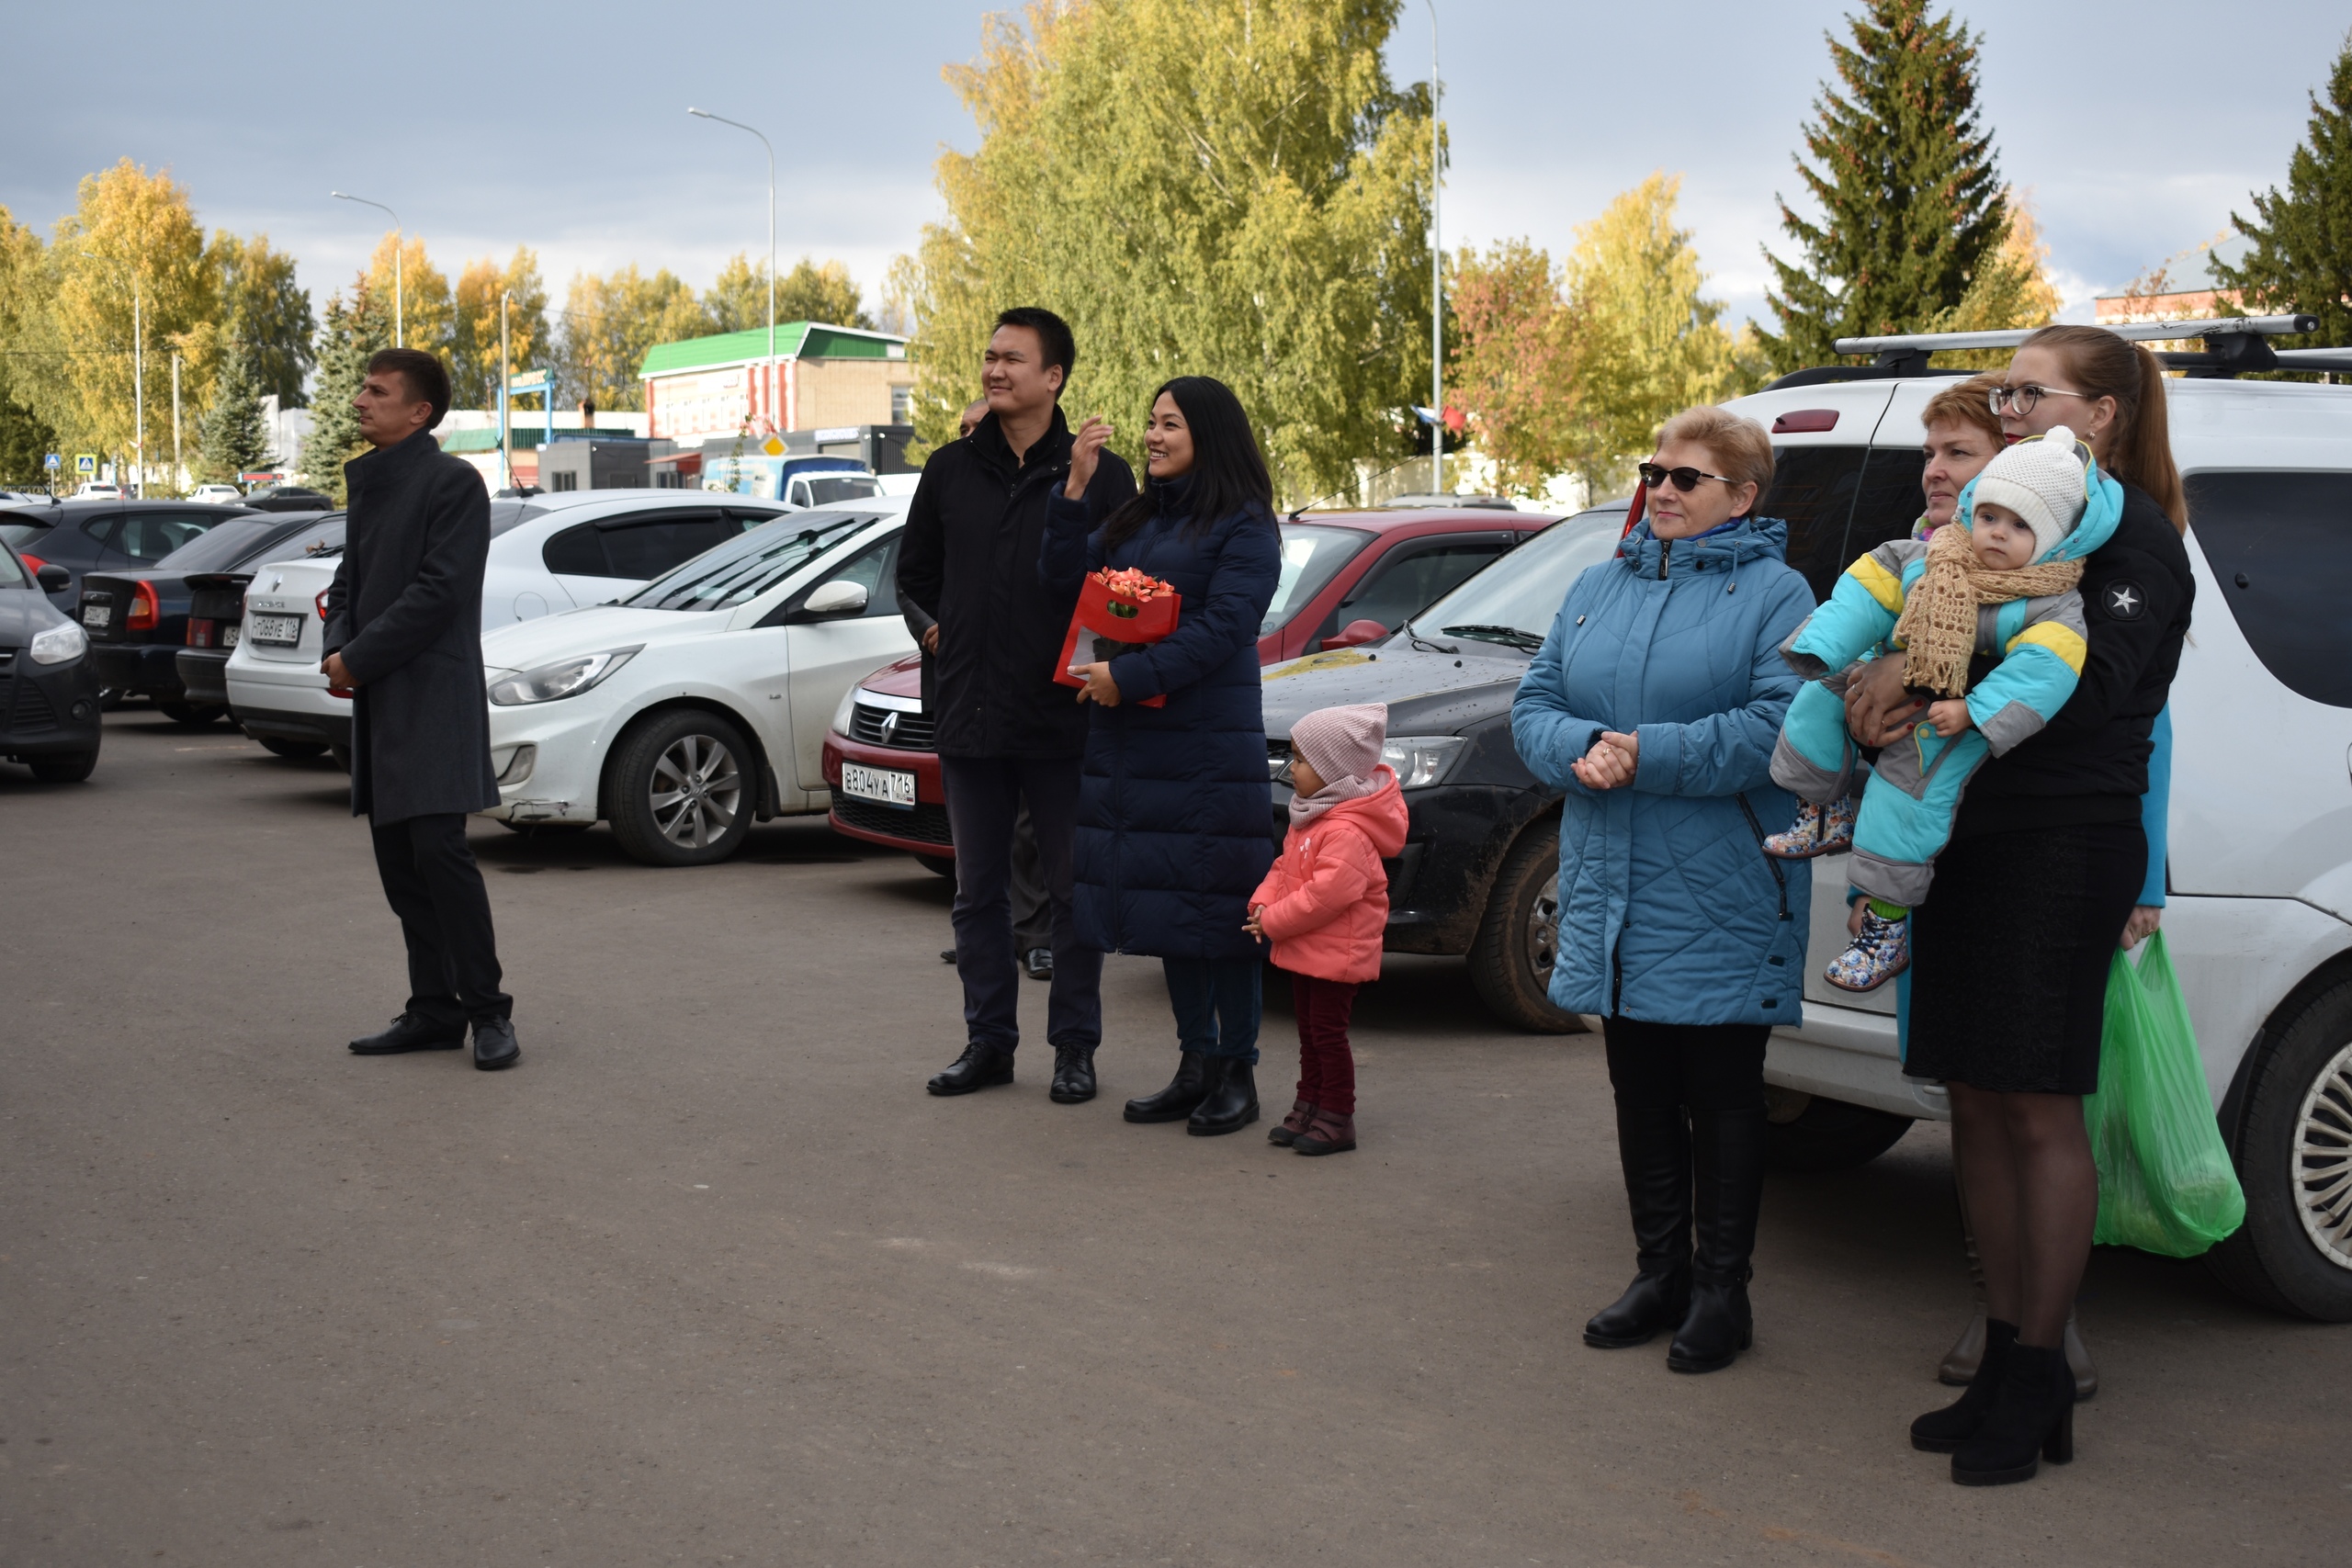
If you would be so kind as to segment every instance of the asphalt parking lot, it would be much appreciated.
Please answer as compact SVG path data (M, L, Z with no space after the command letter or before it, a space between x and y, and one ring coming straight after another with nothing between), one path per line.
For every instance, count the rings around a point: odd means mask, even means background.
M1120 1121L1119 1100L1163 1082L1174 1051L1156 962L1111 960L1101 1100L1053 1106L1040 1050L1012 1089L937 1101L921 1086L962 1043L941 879L803 820L766 825L727 866L657 872L626 862L607 835L530 840L477 823L526 1061L485 1076L451 1053L360 1061L342 1045L399 1010L404 966L339 773L135 708L113 715L94 781L50 787L0 763L6 998L0 1020L0 1561L17 1568L133 1564L881 1564L2166 1563L2339 1562L2352 1525L2352 1329L2285 1322L2237 1303L2194 1265L2100 1250L2081 1308L2106 1386L2077 1416L2078 1461L2023 1487L1962 1491L1904 1438L1969 1306L1942 1130L1926 1125L1860 1171L1772 1181L1758 1259L1756 1351L1719 1375L1669 1375L1662 1347L1603 1354L1577 1337L1632 1269L1604 1067L1591 1038L1532 1039L1487 1022L1453 964L1406 960L1360 1006L1363 1149L1329 1160ZM1295 1053L1286 996L1271 992L1261 1092L1285 1104Z

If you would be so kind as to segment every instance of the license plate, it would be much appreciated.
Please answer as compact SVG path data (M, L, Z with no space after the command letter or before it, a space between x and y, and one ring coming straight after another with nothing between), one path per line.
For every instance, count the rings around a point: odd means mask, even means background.
M260 644L288 647L299 645L304 618L300 615L254 615L251 619L253 640Z
M233 649L239 644L241 634L241 625L230 624L220 629L220 646L225 649Z
M844 761L842 770L843 794L910 811L916 804L916 776L912 773L872 768Z
M91 604L83 606L82 618L85 625L93 627L103 627L110 624L111 615L110 606Z

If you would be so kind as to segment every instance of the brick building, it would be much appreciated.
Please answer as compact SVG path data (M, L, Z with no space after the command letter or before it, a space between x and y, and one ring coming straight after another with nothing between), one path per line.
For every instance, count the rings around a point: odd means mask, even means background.
M652 346L640 367L650 436L692 447L707 439L741 434L907 423L914 377L903 336L806 321L776 323L774 362L769 361L766 327Z

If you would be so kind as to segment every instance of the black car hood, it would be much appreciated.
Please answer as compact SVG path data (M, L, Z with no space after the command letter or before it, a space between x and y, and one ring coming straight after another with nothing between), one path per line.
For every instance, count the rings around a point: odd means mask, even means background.
M54 606L44 593L24 588L0 588L0 648L23 649L35 635L69 622L69 617Z
M1326 651L1267 668L1262 678L1264 720L1268 736L1286 738L1294 723L1308 712L1333 705L1377 702L1389 705L1388 734L1452 734L1507 712L1530 661L1498 648L1483 653L1475 643L1464 642L1460 654L1419 650L1408 638L1395 637L1373 647Z

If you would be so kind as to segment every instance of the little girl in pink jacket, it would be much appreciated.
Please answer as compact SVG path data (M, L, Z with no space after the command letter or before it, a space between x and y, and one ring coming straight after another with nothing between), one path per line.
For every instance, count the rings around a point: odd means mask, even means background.
M1273 963L1291 974L1301 1045L1301 1076L1293 1110L1268 1136L1303 1156L1353 1150L1354 1070L1346 1031L1358 986L1378 976L1388 908L1386 874L1381 862L1402 852L1409 819L1396 773L1381 761L1386 716L1385 705L1369 703L1317 710L1296 721L1291 735L1294 795L1283 852L1250 899L1247 931L1272 941Z

